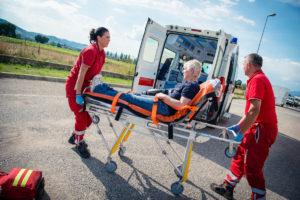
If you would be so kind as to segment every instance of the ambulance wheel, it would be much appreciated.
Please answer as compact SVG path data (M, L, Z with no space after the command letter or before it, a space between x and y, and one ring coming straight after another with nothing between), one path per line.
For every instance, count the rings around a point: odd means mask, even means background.
M105 165L105 168L107 172L111 173L115 172L116 168L117 170L117 164L113 161L109 161L111 162L107 162Z
M171 190L173 194L178 195L179 195L183 192L184 188L181 182L178 181L178 182L173 183L171 186Z
M118 154L121 158L122 157L124 156L126 151L126 147L123 147L119 149Z
M98 116L94 115L92 118L92 122L95 124L98 124L100 120Z
M237 152L236 148L234 146L232 150L234 152L230 153L229 148L230 147L226 147L225 151L225 155L229 158L231 158L235 156Z
M182 178L182 175L178 173L176 169L174 169L174 172L178 178ZM182 165L178 165L177 168L180 172L182 169Z

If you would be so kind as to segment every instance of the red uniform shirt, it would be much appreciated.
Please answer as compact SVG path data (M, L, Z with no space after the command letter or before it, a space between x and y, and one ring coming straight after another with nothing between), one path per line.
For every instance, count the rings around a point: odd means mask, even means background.
M69 97L75 97L76 95L75 86L78 76L81 65L83 63L89 66L90 66L87 72L86 73L82 87L82 92L85 88L89 86L91 81L95 75L99 74L105 62L105 53L103 49L100 53L97 43L88 46L81 51L79 56L70 73L68 76L66 83L66 96Z
M260 99L261 101L261 105L259 114L255 122L261 122L266 123L277 124L277 118L275 108L275 100L273 91L272 86L269 80L265 75L262 70L258 70L253 74L252 75L247 82L246 101L245 113L246 115L249 109L250 105L249 99Z

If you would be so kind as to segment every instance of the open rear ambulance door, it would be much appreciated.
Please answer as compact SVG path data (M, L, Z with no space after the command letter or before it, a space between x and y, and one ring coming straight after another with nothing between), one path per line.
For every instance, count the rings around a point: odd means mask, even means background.
M143 37L140 48L138 56L135 70L134 79L132 85L132 90L138 92L145 91L153 88L157 73L161 55L166 37L166 29L162 26L152 20L149 17L148 19Z
M234 94L235 84L235 79L237 71L238 63L239 50L239 46L237 46L236 49L237 50L233 53L232 58L233 59L229 69L227 81L228 87L225 102L224 100L224 105L221 112L220 116L222 116L224 115L224 117L229 118L229 116L225 116L224 114L225 114L229 112L229 111Z
M224 90L224 77L220 77L220 74L222 63L225 60L223 59L226 46L226 37L224 31L220 30L220 34L218 38L218 42L217 46L216 55L215 55L212 67L213 67L208 77L208 80L211 79L219 78L223 87L222 88L221 94L219 98L217 98L217 105L214 103L212 103L208 106L207 111L205 114L206 116L201 117L207 121L211 121L213 123L215 123L217 119L220 108L220 103L222 100Z

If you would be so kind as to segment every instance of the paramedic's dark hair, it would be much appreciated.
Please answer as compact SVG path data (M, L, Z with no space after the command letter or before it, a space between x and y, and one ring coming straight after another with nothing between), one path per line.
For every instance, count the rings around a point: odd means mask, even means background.
M257 67L261 67L263 64L263 58L259 55L255 53L251 53L253 54L250 54L246 57L248 57L248 61L253 65Z
M103 27L99 27L99 28L96 29L98 30L92 29L90 32L90 42L91 44L96 42L97 40L97 38L98 34L101 38L103 36L105 32L109 32L107 28Z

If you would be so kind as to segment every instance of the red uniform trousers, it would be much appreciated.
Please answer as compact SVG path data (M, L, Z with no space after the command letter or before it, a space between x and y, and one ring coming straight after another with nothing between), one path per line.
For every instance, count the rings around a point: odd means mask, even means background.
M244 135L242 142L238 147L236 156L232 159L231 168L231 172L224 181L235 187L244 174L245 174L248 182L252 189L251 199L265 199L266 188L265 187L265 181L262 169L267 158L269 154L269 149L276 139L278 130L277 128L277 124L255 123L249 129Z
M68 97L68 100L71 111L74 113L75 117L75 128L76 134L80 135L84 134L84 131L91 125L92 121L90 116L88 112L86 111L79 112L82 108L83 106L76 103L76 97Z

